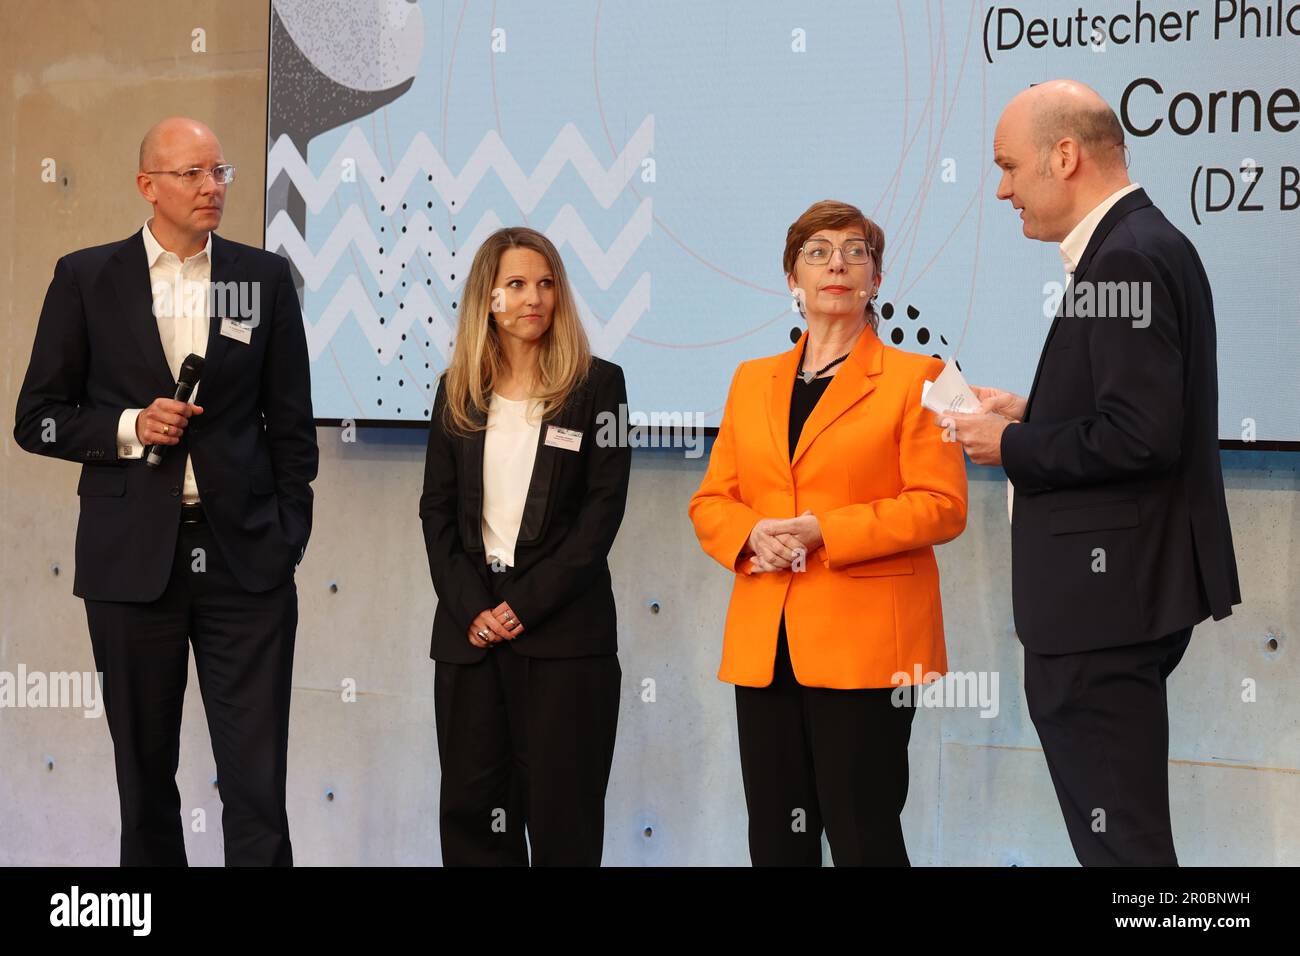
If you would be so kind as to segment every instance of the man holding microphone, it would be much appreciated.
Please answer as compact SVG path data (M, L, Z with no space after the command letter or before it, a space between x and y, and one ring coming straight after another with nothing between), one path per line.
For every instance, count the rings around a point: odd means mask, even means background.
M74 593L84 601L114 749L122 822L122 865L186 865L180 800L175 780L189 648L192 643L217 768L227 865L290 865L293 859L285 807L288 722L297 608L294 572L307 544L318 461L304 328L288 264L283 258L215 235L233 173L212 130L192 119L172 118L155 125L141 143L137 188L154 209L151 219L128 239L70 253L56 264L16 408L14 438L27 451L82 463ZM186 402L177 384L198 374L198 386Z

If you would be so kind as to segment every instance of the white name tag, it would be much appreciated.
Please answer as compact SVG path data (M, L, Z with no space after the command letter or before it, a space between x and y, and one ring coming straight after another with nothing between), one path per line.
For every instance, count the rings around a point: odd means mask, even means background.
M577 452L580 448L583 432L575 430L563 428L553 425L548 425L545 440L546 445Z
M250 343L253 329L252 325L234 319L224 318L221 323L220 335L246 344Z

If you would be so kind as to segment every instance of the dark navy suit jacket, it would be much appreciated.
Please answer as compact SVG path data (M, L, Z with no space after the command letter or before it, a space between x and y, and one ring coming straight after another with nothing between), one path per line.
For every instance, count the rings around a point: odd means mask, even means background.
M1138 189L1120 199L1101 220L1076 268L1073 279L1045 342L1023 422L1005 429L1001 445L1003 465L1015 488L1012 534L1014 615L1017 633L1026 648L1049 655L1151 641L1212 617L1224 618L1241 599L1219 456L1216 332L1210 283L1195 248ZM1097 303L1122 304L1112 283L1121 283L1145 297L1129 301L1128 314L1097 316Z
M142 236L138 231L126 240L70 253L57 262L41 313L27 373L18 397L13 436L26 451L82 463L74 593L91 600L148 602L161 596L170 576L179 526L185 456L190 454L206 519L237 581L249 592L267 591L290 580L310 535L313 496L310 484L317 474L318 458L303 318L285 258L212 235L211 282L246 282L245 294L258 296L258 321L247 344L219 334L222 317L241 318L237 301L216 299L230 314L212 314L198 399L205 412L192 418L179 444L168 447L161 467L149 468L142 459L117 459L117 426L124 409L146 407L159 397L172 397L177 387L164 352L152 304L149 270Z

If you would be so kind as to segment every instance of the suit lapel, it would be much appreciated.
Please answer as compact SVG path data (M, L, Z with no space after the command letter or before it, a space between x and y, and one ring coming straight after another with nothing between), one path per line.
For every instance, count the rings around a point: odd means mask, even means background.
M848 357L834 376L803 426L791 463L792 470L816 437L850 408L875 389L874 376L880 373L883 362L883 345L868 324L858 339ZM790 393L795 376L791 375L785 389L786 427L788 431ZM785 447L788 448L788 433Z
M209 295L211 309L203 370L200 380L202 393L209 398L213 393L213 383L228 351L232 344L232 340L220 334L222 319L229 317L239 319L239 315L230 315L231 305L237 309L242 296L233 294ZM213 232L210 269L210 279L213 289L236 289L234 285L218 285L218 283L233 283L235 265L238 255L237 249ZM259 319L268 314L264 301L259 303ZM248 294L261 295L259 289ZM260 334L268 334L265 328Z
M1064 307L1065 295L1071 294L1073 287L1073 281L1063 294L1054 319L1040 352L1040 356L1027 400L1024 421L1029 421L1032 408L1036 394L1042 369L1049 346L1062 318Z
M524 515L519 521L519 536L515 544L529 544L542 535L542 525L546 519L546 506L554 489L556 473L560 455L571 455L575 453L546 444L546 425L557 425L561 428L571 428L568 419L569 409L565 408L553 421L542 421L542 427L537 430L537 453L533 458L533 476L528 485L528 498L524 498ZM593 441L593 436L585 433L581 441Z
M1132 212L1152 205L1151 201L1143 189L1139 188L1118 200L1097 225L1076 267L1072 286L1080 281L1088 269L1103 243L1119 221Z
M1025 421L1029 420L1046 354L1063 317L1066 296L1074 294L1100 248L1109 234L1123 217L1134 211L1152 204L1144 190L1139 188L1121 198L1105 215L1094 230L1063 295L1052 324L1043 345L1026 406Z
M110 271L112 285L120 307L122 317L156 383L149 391L156 395L174 395L176 383L167 361L154 311L148 263L142 235L138 232L122 243L113 257L113 267Z
M485 440L485 430L480 428L471 432L465 439L460 483L463 512L469 519L462 533L466 549L470 551L484 551L482 536L483 469ZM473 410L474 419L480 424L486 423L486 415Z
M808 337L806 329L794 347L779 357L768 382L767 395L768 418L772 438L778 457L789 469L791 464L788 445L788 440L791 395L799 361ZM792 474L792 469L787 473Z
M549 503L556 490L559 472L559 455L575 453L545 444L548 426L576 428L584 424L576 418L587 403L575 395L557 417L542 422L539 431L533 466L516 544L534 543L542 534ZM483 551L482 531L484 454L486 431L481 429L471 433L466 440L462 485L465 512L478 522L466 530L466 549ZM595 441L595 436L584 431L582 442ZM477 412L477 421L486 423L486 415Z

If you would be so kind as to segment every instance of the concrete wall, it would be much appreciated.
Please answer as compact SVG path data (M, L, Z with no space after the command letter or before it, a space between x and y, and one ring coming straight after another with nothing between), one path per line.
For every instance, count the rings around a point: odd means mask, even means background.
M266 4L257 2L114 2L9 0L0 45L0 139L7 147L0 168L0 261L5 283L0 412L0 671L93 671L83 606L71 593L77 466L24 454L7 436L41 304L56 258L69 250L121 238L141 226L149 210L134 190L135 152L142 132L161 116L184 112L209 122L240 169L221 231L232 239L260 245L265 137ZM297 578L301 604L291 730L289 814L299 864L437 864L437 755L428 638L435 604L417 521L424 435L418 431L364 430L348 445L334 428L322 428L315 531ZM706 465L662 450L635 456L629 511L612 558L620 615L624 698L608 803L605 861L614 865L743 864L748 862L731 687L715 680L729 577L699 551L684 509ZM1228 453L1224 464L1245 602L1228 621L1201 626L1170 684L1172 800L1176 842L1184 864L1300 864L1300 660L1290 642L1300 634L1300 454ZM1072 855L1021 689L1022 655L1012 629L1004 487L995 470L972 468L969 529L939 554L952 668L999 673L999 715L985 720L974 710L922 710L913 725L911 794L904 819L912 860L925 865L1073 864ZM117 802L107 724L70 709L3 709L0 720L0 864L115 864L117 857ZM186 836L192 864L221 863L220 807L197 681L190 677L179 778L184 807L206 812L206 830ZM206 30L207 53L190 52L193 29ZM57 161L58 182L40 181L44 158ZM653 704L639 696L646 678L656 682ZM1256 681L1256 701L1241 700L1246 678ZM343 701L342 684L356 681L356 702Z

